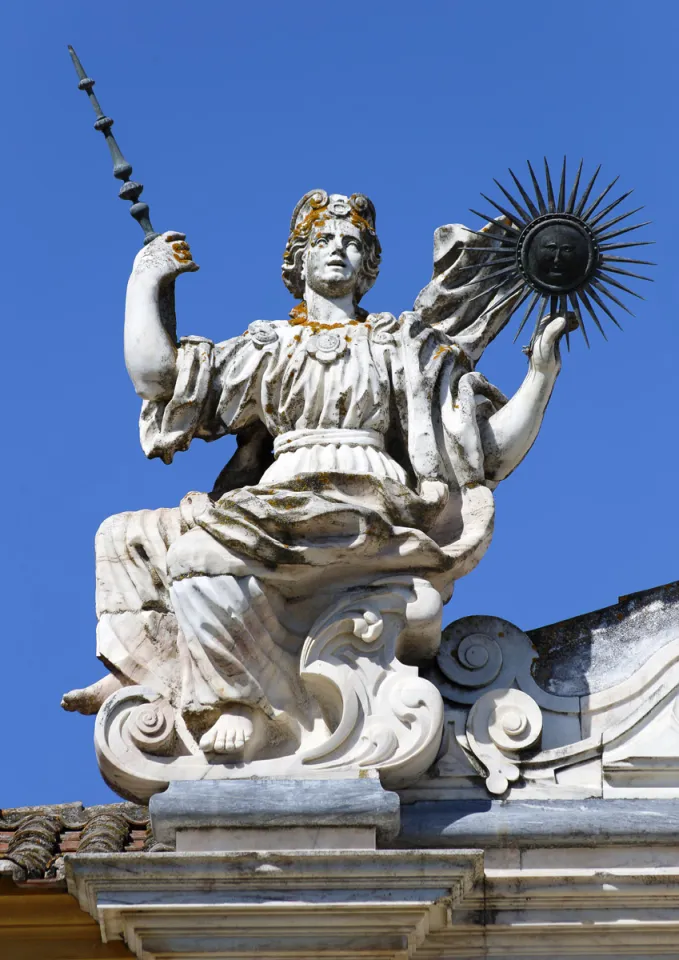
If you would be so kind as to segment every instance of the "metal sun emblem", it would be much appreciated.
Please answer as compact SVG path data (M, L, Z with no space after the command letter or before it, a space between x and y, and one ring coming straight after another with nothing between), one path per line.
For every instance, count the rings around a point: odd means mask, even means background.
M570 192L566 200L566 162L564 158L556 201L548 162L545 158L546 200L530 161L528 165L534 193L532 198L513 172L508 170L525 205L518 202L498 181L494 181L515 210L508 210L485 195L481 194L505 219L501 221L474 210L474 214L495 225L492 247L469 248L487 253L481 265L491 270L474 282L485 286L478 297L503 291L502 301L492 304L493 310L515 297L510 316L529 301L516 335L516 340L533 312L537 311L531 346L543 321L571 311L589 347L582 306L606 339L596 308L621 327L604 298L633 315L611 291L611 287L644 299L615 278L620 275L650 281L650 278L626 269L622 265L654 265L651 261L632 259L614 252L649 244L653 241L619 242L621 236L647 225L650 221L619 227L620 223L641 209L637 208L609 218L609 214L631 194L631 190L601 208L602 203L617 182L617 177L589 204L589 200L600 169L600 165L583 191L579 192L583 161L579 166ZM489 233L470 232L487 238ZM479 269L479 263L467 269Z

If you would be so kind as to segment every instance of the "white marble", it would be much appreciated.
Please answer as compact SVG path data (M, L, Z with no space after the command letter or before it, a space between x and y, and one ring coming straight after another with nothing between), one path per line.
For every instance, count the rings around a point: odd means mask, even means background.
M239 853L96 854L64 857L68 889L99 923L104 942L124 941L139 960L226 957L254 960L269 956L287 960L316 960L320 956L384 960L504 957L527 958L634 958L675 957L679 926L679 848L674 844L613 844L602 836L596 845L555 847L549 843L480 851L331 851Z
M498 226L490 223L479 237L456 225L436 233L434 276L410 311L397 318L387 313L366 314L358 303L377 278L381 258L370 200L310 191L294 209L282 277L299 302L288 321L252 321L244 334L218 344L194 335L176 340L173 289L177 276L197 269L183 234L165 233L137 254L128 285L125 324L125 359L133 386L143 401L139 431L145 454L169 463L195 439L214 440L230 432L238 435L238 451L219 476L212 494L190 492L177 507L120 514L103 522L96 539L98 654L115 675L64 696L65 708L97 713L96 751L104 776L125 796L143 801L172 780L250 776L323 776L345 770L377 770L387 786L402 787L420 778L437 756L443 729L443 702L435 685L418 674L417 664L432 657L439 647L441 609L457 581L476 566L490 543L494 519L493 488L516 468L535 441L561 365L559 344L567 323L562 316L543 326L533 346L524 383L509 401L475 369L485 348L502 329L512 308L503 291L477 297L484 247L492 247ZM476 644L469 649L467 670L479 669L474 657L489 655Z
M207 827L178 829L176 835L176 848L178 852L248 851L313 850L376 850L376 828L324 826L309 827L211 828Z
M66 856L65 866L68 888L82 907L99 922L103 941L123 940L138 960L169 960L173 957L229 957L253 960L274 956L279 960L311 960L322 956L355 957L370 960L410 960L433 932L450 926L450 907L469 893L482 876L482 854L478 851L300 851L296 852L136 854Z
M400 805L398 795L382 788L376 772L363 776L332 780L246 779L231 781L191 781L173 782L168 790L151 798L149 809L154 839L168 849L241 849L248 840L253 844L249 849L265 849L268 842L273 850L308 845L311 850L324 845L330 848L375 847L378 839L381 845L389 845L399 833ZM189 843L201 844L190 848Z
M625 679L587 696L557 696L539 687L532 673L537 653L529 637L512 624L497 617L472 616L455 622L444 631L436 668L427 674L444 696L446 725L443 746L435 767L411 787L400 791L405 800L474 798L486 794L526 800L600 797L635 798L679 798L679 639L667 634L664 646L656 650Z

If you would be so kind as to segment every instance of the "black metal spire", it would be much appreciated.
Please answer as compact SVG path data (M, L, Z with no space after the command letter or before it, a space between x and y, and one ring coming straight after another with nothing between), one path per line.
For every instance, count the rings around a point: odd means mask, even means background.
M149 215L149 205L138 200L143 190L143 185L130 179L133 168L124 157L111 130L114 120L104 114L93 90L96 81L88 77L73 47L69 45L69 52L79 79L78 87L87 93L97 118L94 127L104 135L113 161L113 176L123 182L119 194L120 198L131 202L130 214L140 225L144 232L144 244L148 244L159 235L153 229Z

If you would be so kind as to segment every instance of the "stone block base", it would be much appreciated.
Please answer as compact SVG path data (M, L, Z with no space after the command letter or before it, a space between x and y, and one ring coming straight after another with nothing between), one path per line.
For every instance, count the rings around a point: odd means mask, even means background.
M181 851L232 851L342 849L375 849L378 841L383 845L396 838L400 824L400 806L397 794L383 790L377 775L328 781L279 779L172 783L166 792L154 796L149 806L155 839L167 847Z

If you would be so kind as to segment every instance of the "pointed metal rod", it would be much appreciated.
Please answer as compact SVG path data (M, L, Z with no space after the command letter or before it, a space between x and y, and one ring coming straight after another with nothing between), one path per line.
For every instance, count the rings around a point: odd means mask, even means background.
M536 176L529 160L527 163L536 197L541 215L547 214L547 207Z
M572 213L573 211L578 192L581 175L583 167L583 159L581 159L571 191L566 210L567 213Z
M572 293L568 293L568 297L586 343L588 349L591 349L589 339L583 317L579 305L578 297Z
M585 291L579 291L579 296L583 303L587 311L591 316L599 331L605 340L609 340L600 321ZM620 328L620 325L613 315L601 302L599 305L614 323Z
M560 181L559 194L557 208L559 212L564 212L565 208L566 175L566 157L564 156Z
M489 215L482 213L470 208L470 212L484 220L491 225L495 225L505 231L509 235L518 239L520 231L508 226L501 221ZM496 240L496 237L491 238Z
M513 342L516 342L524 327L529 317L541 295L539 292L534 292L531 301L518 329Z
M153 230L150 219L148 204L138 201L143 189L143 184L131 180L132 166L125 159L111 131L114 121L104 114L93 90L96 81L88 77L73 47L69 45L69 52L79 79L78 88L86 92L97 117L94 127L104 135L113 161L113 176L123 182L119 194L120 198L132 202L130 213L144 231L144 244L146 245L160 235Z
M512 170L508 168L510 174L524 201L528 207L533 217L536 218L540 215L540 212L533 202Z

